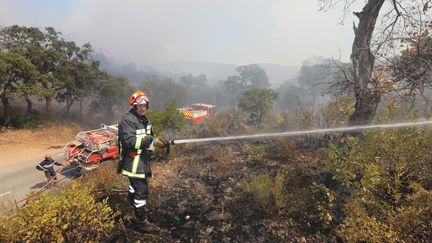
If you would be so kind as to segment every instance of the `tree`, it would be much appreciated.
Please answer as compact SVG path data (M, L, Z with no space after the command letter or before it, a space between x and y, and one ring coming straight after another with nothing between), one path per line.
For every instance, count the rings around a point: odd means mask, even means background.
M348 121L350 125L362 124L370 122L374 116L379 103L381 99L382 91L380 88L380 81L374 74L376 53L385 58L389 53L384 53L386 50L394 52L395 44L403 38L412 26L416 26L416 22L414 16L422 15L421 11L425 12L429 8L430 0L397 0L387 1L392 5L387 8L383 7L385 0L367 0L361 12L354 12L354 14L359 20L358 25L354 27L355 36L352 47L351 59L352 63L352 72L345 76L348 82L352 84L355 98L355 110ZM380 30L374 42L372 38L379 15L381 20ZM334 6L333 0L320 0L324 8ZM345 0L345 11L356 1ZM380 14L382 8L386 12ZM427 17L427 13L422 16Z
M99 82L105 78L104 74L99 70L99 62L92 60L92 47L88 43L78 47L73 41L67 41L62 38L61 33L50 27L46 28L44 32L38 28L14 25L0 29L0 51L16 55L8 59L3 55L3 63L10 63L18 55L22 57L16 67L14 80L10 80L12 76L4 78L3 83L13 83L13 96L19 96L23 97L27 103L27 110L29 114L33 108L31 96L35 96L41 99L45 99L45 106L47 111L51 114L51 103L54 97L60 102L65 102L65 106L62 113L67 115L71 107L75 102L79 101L82 113L82 102L84 98L90 96ZM8 73L7 76L12 72L10 65L3 64L3 72ZM9 100L5 100L6 93L3 93L4 97L3 102L8 104ZM29 62L35 70L27 68ZM23 72L17 73L18 68ZM24 75L24 71L30 72ZM8 98L12 97L10 94Z
M63 85L59 90L56 97L57 101L61 102L65 102L65 107L63 111L66 116L69 112L71 107L75 102L80 101L84 98L90 96L97 85L97 84L102 78L102 74L98 68L98 64L94 62L88 63L75 60L70 61L65 61L60 71L59 76L63 81Z
M236 69L240 76L240 80L243 85L248 86L260 88L266 88L270 87L270 82L269 84L268 78L264 69L262 69L259 65L255 64L251 64L251 65L237 67Z
M95 113L103 114L104 118L109 122L113 121L115 111L124 108L128 105L127 101L130 94L130 87L126 78L119 77L115 77L107 74L107 79L100 82L97 85L95 93L95 98L92 102L90 106L90 112Z
M36 80L39 75L34 65L23 56L18 53L12 51L10 52L5 52L0 50L0 97L2 102L3 108L4 123L3 125L7 127L11 125L11 115L9 99L16 95L20 86L24 80Z
M59 66L59 61L60 55L50 47L49 39L48 39L46 34L39 29L34 27L29 27L14 25L0 30L0 48L5 51L13 50L18 53L19 53L33 64L40 74L36 80L23 80L23 83L20 85L18 95L23 96L27 103L27 112L30 113L32 109L32 102L30 98L31 95L35 95L41 98L53 98L56 92L52 89L58 86L59 82L52 74Z
M276 104L278 108L283 109L292 109L301 108L304 106L312 107L313 98L308 90L291 84L287 84L280 87L279 92L279 99L278 99Z
M57 90L56 100L60 102L65 102L65 106L63 113L67 115L72 105L78 101L82 104L83 98L88 97L92 92L94 88L100 80L104 78L102 73L99 69L99 62L92 60L91 55L93 51L91 45L87 43L80 47L76 45L74 41L66 41L58 37L56 33L51 33L50 38L52 42L52 46L57 52L61 54L60 63L62 63L54 75L64 82Z
M426 101L424 110L427 111L430 98L425 93L426 89L430 89L432 86L432 37L427 30L418 36L416 35L406 39L408 46L406 49L401 52L401 56L393 60L393 66L391 66L392 76L391 83L397 83L398 95L403 99L413 99L412 104L418 95Z
M203 74L196 76L191 75L193 74L190 74L180 77L179 82L185 87L186 95L184 101L186 104L201 103L209 103L214 104L222 99L220 90L216 86L210 87L207 82L207 77ZM225 91L225 87L223 87L223 91Z
M227 91L231 96L230 98L230 102L231 104L235 103L244 91L247 88L242 85L241 79L239 76L233 75L235 76L230 76L224 81L224 85Z
M248 89L253 88L266 88L271 87L264 69L262 69L259 65L255 64L245 66L240 66L236 68L238 75L230 76L226 79L224 83L226 87L228 92L232 94L236 99L241 95Z
M205 87L207 86L207 79L206 75L202 74L201 74L197 76L194 76L190 73L186 75L181 77L180 78L179 80L186 88Z
M28 105L28 111L30 111L32 106L30 96L34 95L45 99L47 112L51 112L51 99L56 96L58 101L66 103L64 111L67 115L73 103L90 94L90 87L94 86L94 80L97 79L98 67L98 63L91 60L90 58L92 51L90 44L84 44L81 48L71 41L66 41L61 37L61 33L50 27L46 28L44 32L37 28L13 25L9 27L3 28L0 32L0 47L4 50L9 50L14 49L28 59L36 68L41 75L35 80L24 80L23 84L20 89L20 93L25 99Z
M239 108L247 112L249 112L250 116L250 121L259 127L265 116L269 114L273 106L274 102L278 98L278 93L270 89L252 88L245 92L242 98L240 99L238 104Z
M28 104L28 109L31 109L31 103L30 96L34 95L45 99L45 106L47 111L51 113L51 103L54 96L60 102L65 102L64 114L68 113L72 105L77 101L81 101L83 97L90 95L91 91L99 77L99 63L91 60L92 49L90 44L87 43L80 47L76 45L74 41L67 41L62 38L61 33L50 27L46 28L44 32L37 28L13 25L9 27L3 28L0 32L0 47L5 50L15 49L30 61L36 68L41 75L38 80L26 80L21 89L21 94L25 99Z
M378 16L380 10L385 0L369 0L361 12L354 13L359 19L358 27L354 28L355 36L352 48L351 60L353 64L353 73L352 73L355 84L354 91L355 99L356 97L355 110L349 120L349 125L356 125L370 122L374 116L381 98L380 92L376 91L377 81L373 79L372 75L375 62L375 58L370 49L372 36Z
M342 78L339 69L344 63L335 60L317 57L313 57L315 58L310 58L304 61L299 74L298 81L300 88L304 90L295 96L305 96L300 98L304 100L309 99L310 101L308 105L312 108L314 108L324 102L328 101L330 97L325 95L329 95L335 97L341 94L335 89L334 84L339 83Z
M147 76L141 83L142 88L137 88L143 90L150 99L150 106L153 108L164 109L170 100L172 100L181 105L183 104L187 94L187 91L185 87L179 84L168 78L163 79L157 76Z
M278 89L279 97L276 104L278 108L285 109L301 109L308 108L312 109L320 108L332 99L334 99L342 95L344 96L352 94L342 85L346 83L343 74L340 70L346 67L350 63L345 63L332 59L320 57L312 57L303 61L302 66L297 76L291 79L286 80Z

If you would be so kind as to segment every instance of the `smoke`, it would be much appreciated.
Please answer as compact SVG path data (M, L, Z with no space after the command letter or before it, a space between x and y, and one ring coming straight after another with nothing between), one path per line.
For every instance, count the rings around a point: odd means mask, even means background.
M22 24L41 27L52 26L61 31L70 39L82 43L90 42L96 49L121 63L135 62L139 65L153 65L161 62L180 61L205 61L223 63L231 63L241 65L253 63L275 63L293 65L298 65L306 58L313 55L336 56L341 52L348 58L353 35L350 25L345 26L337 25L342 13L340 9L335 9L325 13L317 11L318 5L315 1L287 0L266 1L262 0L252 1L243 0L233 1L208 0L204 1L194 0L126 0L121 2L114 0L70 0L60 1L48 0L40 1L36 4L29 0L20 1L3 1L0 11L3 25Z

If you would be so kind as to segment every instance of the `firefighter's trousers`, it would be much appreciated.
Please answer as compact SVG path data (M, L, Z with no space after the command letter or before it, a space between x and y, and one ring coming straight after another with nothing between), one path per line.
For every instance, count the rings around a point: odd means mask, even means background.
M55 169L51 167L49 168L48 169L44 171L44 173L48 181L50 181L53 177L55 181L57 179L55 170L53 170Z
M129 193L128 197L130 202L134 208L135 217L139 220L143 220L147 219L147 215L146 212L145 207L147 203L148 195L148 182L147 178L133 178L129 177L130 184L129 189Z

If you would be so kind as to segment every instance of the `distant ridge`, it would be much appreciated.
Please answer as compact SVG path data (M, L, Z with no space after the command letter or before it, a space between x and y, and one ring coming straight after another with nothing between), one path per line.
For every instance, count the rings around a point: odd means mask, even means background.
M166 62L168 63L163 63L155 67L159 72L164 73L173 78L184 75L190 73L193 75L205 74L209 80L222 80L229 76L236 75L237 73L235 69L240 65L219 63L205 62ZM266 63L258 63L259 66L265 70L270 82L274 88L280 86L283 82L296 76L301 67Z
M203 62L167 62L152 66L146 65L139 66L133 63L125 64L117 64L101 53L96 53L93 58L101 62L101 68L112 74L122 76L127 78L133 82L138 82L144 78L147 73L156 74L163 77L168 77L177 80L182 76L188 74L197 75L204 74L207 76L208 82L211 86L220 80L223 80L230 76L238 74L235 69L240 65L223 63ZM284 81L294 78L298 73L301 67L276 64L264 63L258 63L259 66L265 70L273 89L274 88L278 88Z

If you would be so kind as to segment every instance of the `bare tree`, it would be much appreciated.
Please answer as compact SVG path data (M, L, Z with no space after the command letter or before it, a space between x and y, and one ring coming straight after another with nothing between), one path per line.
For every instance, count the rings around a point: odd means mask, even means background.
M355 98L355 111L350 117L349 124L353 125L369 123L373 119L382 95L385 92L379 77L376 73L376 57L378 55L380 64L390 64L392 59L389 54L393 53L393 56L400 51L403 45L398 46L410 33L410 29L415 28L418 20L417 16L424 16L417 10L421 8L424 13L430 8L431 0L366 0L361 12L355 12L353 13L358 19L357 27L354 23L354 30L355 36L352 47L352 52L350 57L352 64L352 70L344 72L347 85L353 89ZM337 1L327 0L319 0L323 10L333 7L339 3L344 3L344 16L357 0L341 0ZM378 30L376 35L374 30Z
M370 122L375 114L376 110L381 98L381 93L376 88L378 82L373 79L372 75L375 63L375 57L372 53L370 48L371 44L372 34L375 28L376 21L378 17L379 12L385 0L369 0L361 12L357 12L353 13L359 18L358 28L354 26L355 38L352 47L351 59L353 67L354 93L356 100L354 113L350 116L349 123L351 125L361 124Z

